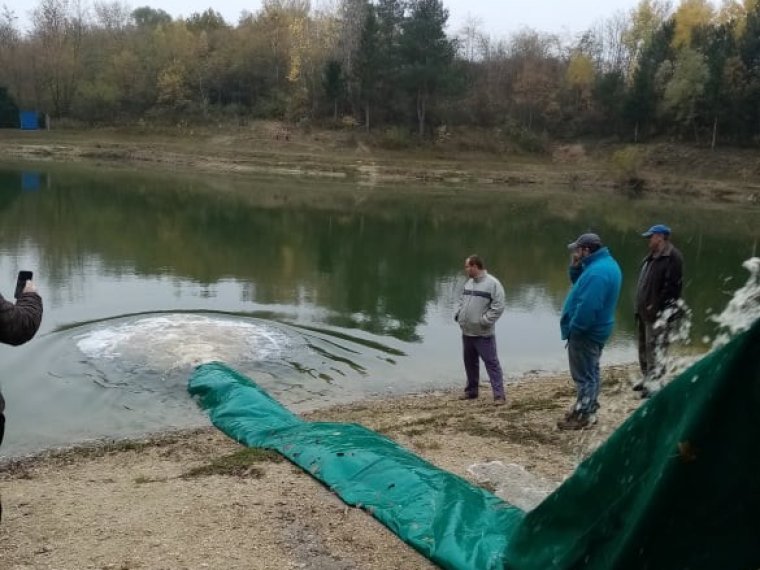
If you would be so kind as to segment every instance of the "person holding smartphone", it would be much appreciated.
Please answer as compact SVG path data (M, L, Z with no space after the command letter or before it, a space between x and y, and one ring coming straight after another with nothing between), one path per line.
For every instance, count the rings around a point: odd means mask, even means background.
M17 346L25 343L32 339L38 330L41 323L43 308L42 300L31 278L31 272L20 272L17 282L16 295L16 303L11 303L0 294L0 343ZM2 443L5 427L5 401L0 391L0 444ZM2 518L2 507L0 503L0 521Z
M585 233L567 246L571 253L571 263L567 271L572 285L563 306L560 322L561 338L567 341L569 369L577 391L576 404L556 425L562 430L575 430L587 428L595 423L600 385L600 360L604 346L612 332L615 321L615 311L621 290L622 274L620 267L597 234Z

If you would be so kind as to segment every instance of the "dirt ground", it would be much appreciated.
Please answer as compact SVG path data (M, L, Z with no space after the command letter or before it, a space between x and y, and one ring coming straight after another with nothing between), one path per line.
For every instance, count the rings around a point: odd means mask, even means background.
M304 568L325 570L427 568L435 567L362 510L347 506L330 491L296 467L272 453L245 449L212 428L164 435L137 441L106 442L6 463L0 469L4 514L0 532L0 566L5 570L39 569L166 570L213 568L278 570ZM594 429L577 432L560 432L554 425L573 400L574 390L567 376L527 376L508 386L510 406L497 408L485 392L478 401L459 401L459 392L422 394L329 408L310 413L305 419L360 423L390 437L440 467L469 479L467 468L474 463L493 460L516 463L549 482L559 483L641 403L629 387L631 368L615 367L604 370L600 421Z

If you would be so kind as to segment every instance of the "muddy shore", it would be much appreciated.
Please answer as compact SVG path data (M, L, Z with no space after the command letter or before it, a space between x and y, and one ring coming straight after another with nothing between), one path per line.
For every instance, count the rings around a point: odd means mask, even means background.
M630 144L556 144L554 150L541 154L495 154L462 149L454 141L441 146L432 144L397 150L371 147L351 132L325 131L305 132L280 123L263 121L242 129L221 128L56 130L32 132L0 131L0 161L50 161L62 163L121 165L166 171L221 173L234 176L269 175L355 180L363 184L431 183L476 186L497 189L521 188L537 192L566 190L575 193L620 193L657 198L697 200L706 204L760 204L760 160L755 152L738 149L711 150L666 144L637 147L635 164L620 164L619 152L629 153Z

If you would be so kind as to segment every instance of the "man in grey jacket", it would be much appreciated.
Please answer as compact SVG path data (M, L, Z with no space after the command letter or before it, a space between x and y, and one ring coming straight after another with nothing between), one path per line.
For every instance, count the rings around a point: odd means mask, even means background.
M477 255L471 255L465 259L465 272L469 278L464 287L454 318L462 330L464 364L467 378L467 382L462 399L474 399L478 397L479 381L479 359L483 360L489 377L496 406L506 403L502 371L498 357L495 335L495 324L505 309L505 294L501 283L487 272L483 260Z

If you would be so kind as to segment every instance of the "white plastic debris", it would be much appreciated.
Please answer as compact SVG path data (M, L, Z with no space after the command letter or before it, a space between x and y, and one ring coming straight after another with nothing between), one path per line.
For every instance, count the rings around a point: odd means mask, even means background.
M531 510L544 500L557 486L529 472L519 465L515 464L504 464L501 460L482 463L477 463L468 467L468 471L479 484L487 484L494 489L495 494L507 502L525 511Z

